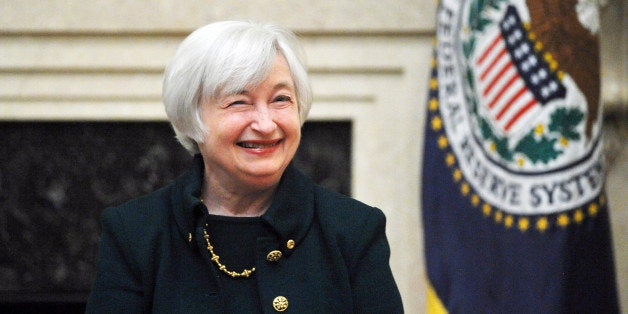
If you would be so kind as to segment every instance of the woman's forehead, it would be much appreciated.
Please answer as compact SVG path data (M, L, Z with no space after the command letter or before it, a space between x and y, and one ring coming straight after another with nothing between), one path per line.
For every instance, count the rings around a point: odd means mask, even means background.
M230 95L239 94L243 94L257 88L259 85L267 79L275 67L285 67L287 73L286 77L279 79L275 85L282 85L280 87L285 87L293 90L295 89L295 85L292 71L284 56L278 52L269 60L265 60L259 63L256 69L244 69L239 73L235 71L225 78L216 90L209 93L218 98L222 98Z

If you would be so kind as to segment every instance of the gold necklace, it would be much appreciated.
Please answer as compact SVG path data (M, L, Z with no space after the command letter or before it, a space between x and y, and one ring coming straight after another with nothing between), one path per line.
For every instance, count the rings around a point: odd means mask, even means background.
M217 265L220 270L234 278L243 277L248 278L256 269L254 266L250 269L245 269L240 273L233 271L228 270L225 265L220 262L219 257L214 251L212 246L209 240L209 236L205 228L203 230L205 239L207 244L207 248L211 255L211 260ZM206 226L207 228L207 223Z
M225 265L220 262L219 257L214 251L209 239L209 236L205 228L203 227L204 238L206 242L207 246L207 250L211 253L211 259L218 267L222 271L230 276L234 278L243 277L247 278L256 270L255 266L250 269L245 269L240 273L233 271L228 270ZM204 199L200 198L201 203L205 204L203 200ZM205 224L206 228L209 225Z

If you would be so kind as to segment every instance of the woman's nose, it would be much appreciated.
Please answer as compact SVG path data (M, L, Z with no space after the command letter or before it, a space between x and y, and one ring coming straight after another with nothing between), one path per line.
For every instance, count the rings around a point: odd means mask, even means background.
M271 111L269 109L267 104L263 104L261 105L257 105L254 115L254 120L251 126L255 130L261 133L270 133L274 132L277 126L273 119Z

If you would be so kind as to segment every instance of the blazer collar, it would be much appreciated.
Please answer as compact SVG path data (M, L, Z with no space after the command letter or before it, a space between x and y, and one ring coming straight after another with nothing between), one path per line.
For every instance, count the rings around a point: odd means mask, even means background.
M278 235L284 244L289 240L294 240L297 245L307 232L312 220L314 208L314 184L311 179L299 171L291 163L286 169L281 179L274 201L262 218ZM194 156L192 168L175 180L174 185L172 201L173 214L181 235L187 240L190 234L194 234L194 230L198 219L204 215L204 207L200 201L200 195L204 170L202 155L198 154Z
M290 240L294 240L296 244L300 243L307 232L311 224L314 211L314 184L311 179L302 173L291 163L286 169L279 184L278 190L274 200L270 207L261 218L276 231L279 235L283 244Z
M176 223L181 234L186 240L190 239L190 234L194 234L195 225L198 218L203 215L203 206L200 200L200 192L202 184L204 165L201 155L199 154L194 156L191 168L185 173L178 177L173 184L172 202L171 206Z

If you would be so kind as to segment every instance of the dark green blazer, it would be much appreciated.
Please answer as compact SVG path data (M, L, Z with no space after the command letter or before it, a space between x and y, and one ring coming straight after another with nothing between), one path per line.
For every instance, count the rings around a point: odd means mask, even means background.
M389 267L390 250L385 233L385 216L381 211L350 198L321 188L291 165L286 170L281 180L274 202L262 217L268 233L258 238L258 252L255 275L264 313L275 313L274 299L279 296L285 297L288 306L284 313L403 313L401 298ZM202 158L196 155L192 169L164 188L115 208L106 209L102 214L102 232L97 274L87 306L87 313L224 313L218 270L211 260L202 236L204 208L199 199L203 172ZM267 261L267 253L274 250L282 251L282 257L276 261Z

